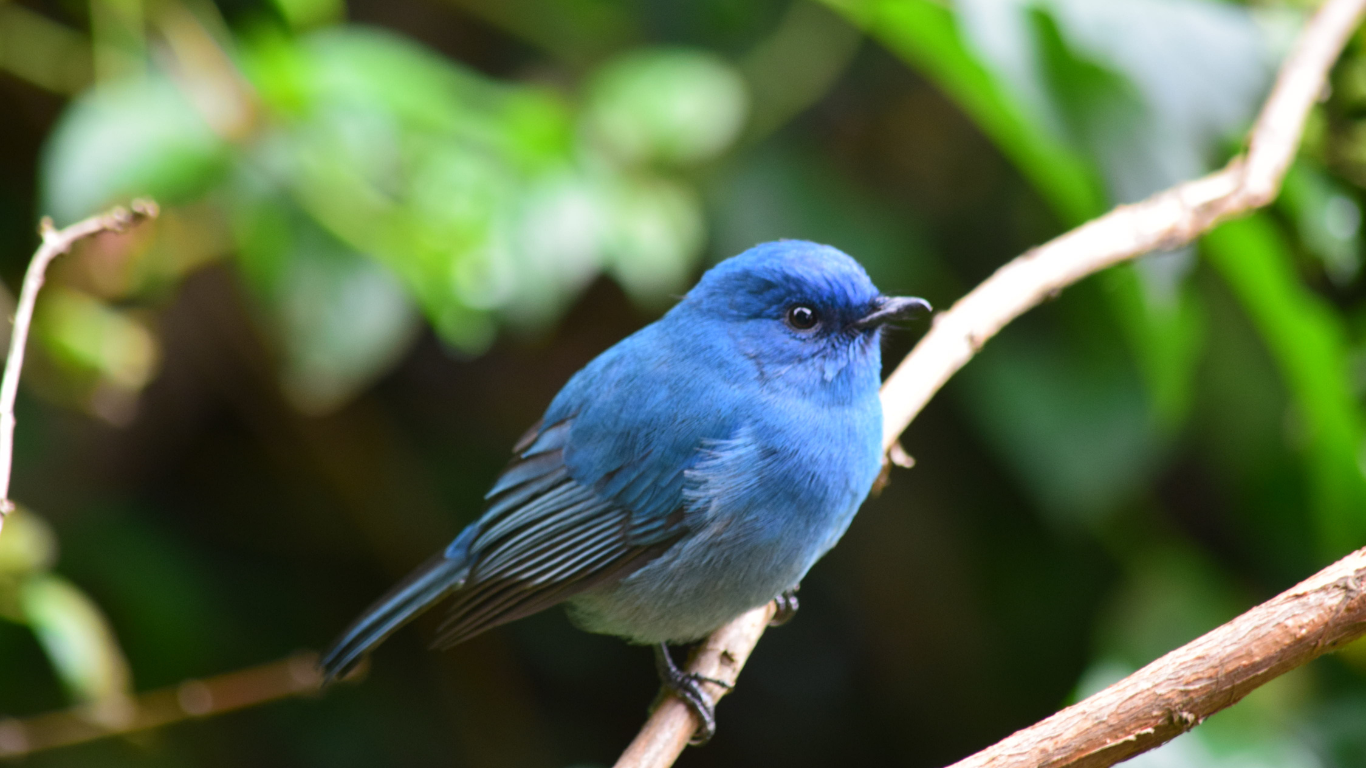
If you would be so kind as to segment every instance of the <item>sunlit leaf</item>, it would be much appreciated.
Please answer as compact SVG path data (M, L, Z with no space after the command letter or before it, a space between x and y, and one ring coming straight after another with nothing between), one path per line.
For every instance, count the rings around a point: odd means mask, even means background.
M0 575L13 575L45 570L52 566L57 556L57 540L49 525L40 516L20 506L4 519L3 533L0 537Z
M20 599L25 620L34 631L50 661L67 688L77 700L97 705L92 714L107 725L117 725L129 717L131 679L128 665L110 627L98 607L78 588L56 575L48 574L29 578L22 583Z
M690 49L639 50L625 55L603 67L589 86L585 122L612 154L632 162L658 161L670 163L692 163L715 156L738 136L748 112L748 97L741 75L712 54Z
M1044 125L1060 129L1101 164L1115 202L1130 202L1204 172L1223 143L1235 137L1247 126L1269 84L1274 63L1269 36L1244 7L1207 0L1112 0L1100 4L1091 0L966 0L958 6L972 44L997 77L1028 103L1029 112Z
M160 356L159 343L147 327L130 315L79 291L54 287L43 293L35 319L35 332L59 360L78 369L93 371L118 388L136 392L148 383L156 370Z
M277 332L282 353L281 380L285 392L301 412L322 413L337 408L394 364L408 349L418 329L418 315L395 277L374 261L349 250L282 200L264 199L242 209L237 224L244 273L261 299Z
M302 84L307 98L320 108L339 107L389 114L403 130L450 136L454 140L481 146L521 165L555 161L568 149L571 138L566 110L550 93L536 88L503 84L474 73L402 37L374 29L352 26L322 30L307 37L301 50Z
M614 215L610 224L604 249L610 272L632 297L639 301L657 305L685 291L695 258L703 243L705 228L699 199L688 188L659 179L632 179L615 186L608 191L610 209Z
M1198 0L1118 0L1101 4L1084 0L965 0L949 9L927 0L831 0L945 90L978 124L1044 196L1063 220L1074 223L1098 214L1105 204L1087 168L1101 170L1111 199L1127 203L1204 172L1223 141L1236 134L1249 119L1269 81L1271 60L1267 38L1243 8ZM1178 425L1189 403L1198 341L1196 298L1181 287L1192 263L1189 250L1149 258L1122 270L1113 307L1144 371L1154 412L1169 429ZM1132 293L1134 274L1140 291Z
M227 161L229 148L211 129L170 81L157 76L102 85L78 98L62 117L44 147L41 171L43 209L60 221L71 221L133 195L149 195L166 205L200 194L219 176Z

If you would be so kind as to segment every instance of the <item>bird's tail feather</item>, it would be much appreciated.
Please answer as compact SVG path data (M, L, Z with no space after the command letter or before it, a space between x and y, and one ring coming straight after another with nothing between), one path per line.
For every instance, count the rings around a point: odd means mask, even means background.
M428 609L461 585L468 568L464 558L449 559L438 554L416 569L407 577L373 604L351 624L323 655L319 664L326 683L346 674L368 653L393 633Z

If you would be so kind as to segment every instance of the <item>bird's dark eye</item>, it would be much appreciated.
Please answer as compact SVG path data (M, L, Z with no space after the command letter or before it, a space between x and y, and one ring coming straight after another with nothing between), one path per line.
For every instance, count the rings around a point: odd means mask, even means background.
M810 306L798 304L788 308L786 315L786 321L789 326L798 330L808 330L816 326L819 321L819 314Z

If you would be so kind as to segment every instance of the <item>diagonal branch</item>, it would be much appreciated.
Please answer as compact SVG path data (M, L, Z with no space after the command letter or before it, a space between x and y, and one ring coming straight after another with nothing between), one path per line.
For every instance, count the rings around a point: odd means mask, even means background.
M45 281L46 269L57 256L67 252L80 240L105 232L121 232L144 219L155 218L159 212L156 203L149 200L137 200L132 203L131 210L119 207L57 230L49 218L43 218L39 228L42 241L25 274L14 315L12 335L0 387L0 529L5 517L15 508L9 493L12 467L15 420L14 410L27 340L38 293Z
M1260 685L1366 634L1366 552L1364 548L1333 564L1298 585L1170 653L1098 693L949 767L961 768L1103 768L1163 744L1200 723L1210 715L1235 703Z
M1295 155L1308 113L1324 91L1328 73L1366 10L1366 0L1326 0L1298 37L1250 134L1247 153L1213 174L1177 186L1138 203L1120 207L1009 262L943 314L882 387L885 450L892 451L901 434L929 400L998 331L1021 314L1086 276L1151 251L1183 246L1225 220L1271 203ZM1366 607L1360 594L1366 577L1366 555L1359 551L1296 588L1075 706L967 760L960 766L1105 766L1161 744L1270 679L1306 662L1341 642L1366 634ZM673 763L698 725L689 708L672 696L663 701L616 764L617 768L665 768ZM739 617L713 634L692 658L690 670L732 684L765 628L771 605ZM1339 592L1341 608L1315 613L1326 589ZM1058 720L1088 724L1089 731L1058 729ZM1171 687L1172 681L1202 680L1196 688ZM1166 720L1128 716L1124 713L1158 712ZM1318 633L1307 651L1299 631ZM713 686L714 698L728 692ZM1107 695L1118 688L1124 697Z
M117 727L108 727L91 718L89 706L79 706L24 719L0 718L0 759L16 758L37 752L75 745L112 736L128 735L193 719L201 719L289 697L317 694L320 684L316 653L304 652L285 659L206 678L187 680L179 684L136 696L129 721Z

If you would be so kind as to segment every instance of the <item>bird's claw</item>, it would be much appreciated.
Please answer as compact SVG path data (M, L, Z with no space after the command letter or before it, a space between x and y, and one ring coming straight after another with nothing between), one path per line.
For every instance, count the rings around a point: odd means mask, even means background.
M731 684L721 680L683 671L675 664L664 643L660 643L655 649L657 671L664 688L675 695L689 707L697 717L699 724L697 731L691 736L689 743L695 746L705 745L714 735L716 730L715 709L715 702L700 685L705 682L720 686L728 690L732 688Z
M798 586L785 591L774 599L775 609L768 626L780 626L791 620L797 613L799 606L797 595Z

